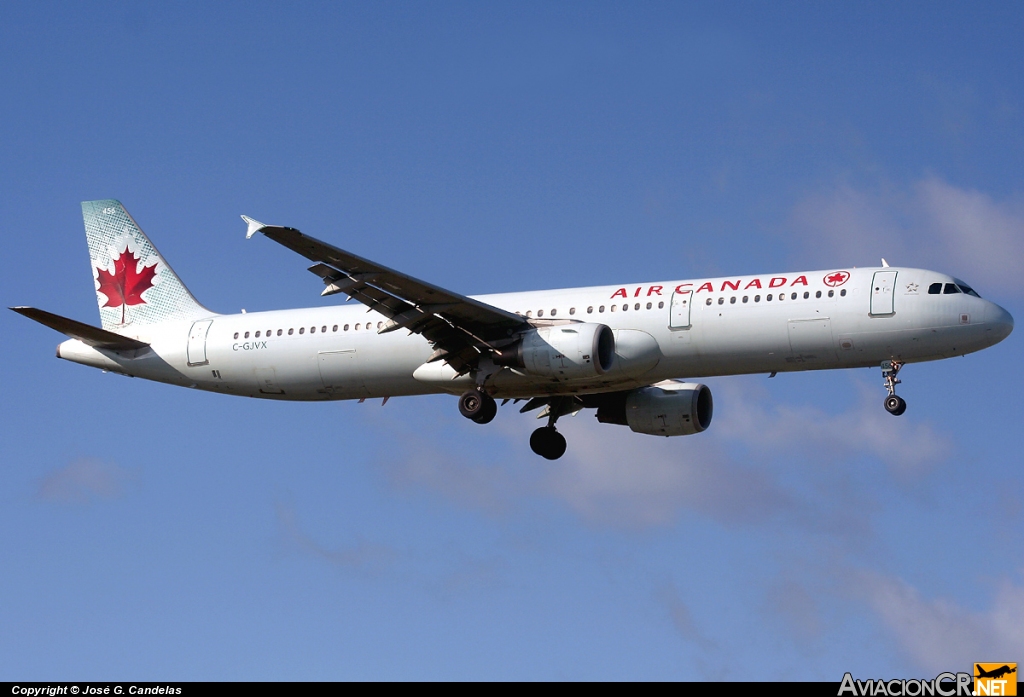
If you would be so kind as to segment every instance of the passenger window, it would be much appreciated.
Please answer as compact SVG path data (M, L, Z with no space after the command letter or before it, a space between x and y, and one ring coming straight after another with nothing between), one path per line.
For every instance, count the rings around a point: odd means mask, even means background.
M661 309L664 307L664 302L662 301L661 300L658 304L658 308Z
M323 325L321 329L321 333L326 333L327 329L326 325ZM336 332L337 328L337 327L336 324L334 329Z
M288 335L293 335L294 332L294 328L289 328L288 333Z
M544 311L542 310L538 310L537 315L539 317L543 317L544 313Z
M305 330L304 326L299 328L299 333L300 335L304 334Z
M343 327L343 331L348 331L349 329L349 325L347 324L346 323Z
M842 289L840 293L841 297L845 297L847 293L847 290L846 289Z
M235 331L233 339L234 338L236 341L239 337L239 333Z
M360 323L356 323L354 326L354 331L358 331L360 328Z
M601 305L603 306L599 306L599 313L603 313L605 310L605 306Z
M615 312L617 308L617 305L610 305L609 308L610 312Z
M828 297L830 298L834 297L834 290L829 290L828 293Z
M571 307L569 311L570 316L575 314L575 308L573 307Z
M756 303L760 302L761 296L759 295L755 295L754 298L754 302Z
M955 284L951 283L946 283L944 289L944 294L959 294L960 290Z
M244 337L246 339L248 339L250 335L250 332L246 331L248 332L245 332Z
M550 314L553 317L557 315L557 309L552 309Z
M940 294L942 289L942 283L933 283L929 285L928 294Z
M383 324L382 320L377 323L377 327L378 329L382 328Z
M730 298L730 304L735 304L736 302L736 297L734 296Z
M310 328L310 333L316 333L316 327L314 326Z
M283 332L283 330L282 329L278 329L277 332L277 336L281 336Z
M778 300L782 302L785 298L785 294L784 293L780 293L778 296Z
M623 304L622 309L624 311L628 311L629 306L627 305L629 304Z
M719 305L723 305L725 300L724 297L719 297L718 299L718 303Z
M791 295L791 299L794 300L796 300L798 296L799 295L795 292L794 291Z
M259 338L261 334L261 332L260 331L256 331L254 337L255 338Z
M749 297L750 296L744 296L742 297L742 301L744 304L748 303Z
M810 293L805 291L803 295L804 300L805 299L808 299L810 294L808 294Z
M533 317L532 316L532 311L527 311L526 313L526 317L529 318Z
M337 325L333 325L332 332L337 332L339 328L339 326Z
M713 302L711 298L708 298L706 301L706 305L708 306L712 305L712 301Z
M649 301L646 305L646 309L650 310L651 308L652 310L652 303L650 302Z
M593 306L588 306L587 311L588 314L592 314L594 309Z
M821 293L820 289L819 291L816 291L815 297L817 298L821 298L822 293Z
M766 297L766 301L772 301L773 297L773 294L768 294Z
M639 311L640 309L640 303L636 303L634 307L634 310Z

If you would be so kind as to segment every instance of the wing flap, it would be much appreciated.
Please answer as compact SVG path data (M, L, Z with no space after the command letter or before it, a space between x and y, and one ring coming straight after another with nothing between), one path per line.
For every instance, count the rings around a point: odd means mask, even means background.
M98 348L113 350L136 350L148 347L147 343L133 339L96 327L35 308L21 306L8 308L45 326L56 330L71 338L77 339L88 345Z

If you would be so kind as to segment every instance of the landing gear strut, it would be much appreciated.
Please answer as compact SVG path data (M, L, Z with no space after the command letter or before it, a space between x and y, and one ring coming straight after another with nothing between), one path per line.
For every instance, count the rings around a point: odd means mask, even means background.
M464 393L459 400L459 410L462 415L480 424L486 424L493 420L497 412L497 405L494 399L485 392L478 389L473 389Z
M903 365L902 361L892 360L882 362L882 372L885 386L888 392L888 396L884 399L884 407L887 411L895 416L903 415L907 407L905 400L895 394L895 386L902 382L896 378Z

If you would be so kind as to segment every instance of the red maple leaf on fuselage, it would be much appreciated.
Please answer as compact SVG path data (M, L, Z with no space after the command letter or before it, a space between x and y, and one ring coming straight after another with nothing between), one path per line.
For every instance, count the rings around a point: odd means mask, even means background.
M122 307L122 324L125 324L125 306L145 304L145 300L141 296L145 291L153 286L153 279L156 273L156 262L151 266L144 266L141 271L137 271L139 259L126 248L114 262L114 270L112 274L101 268L97 268L98 273L99 291L107 297L107 302L101 307Z

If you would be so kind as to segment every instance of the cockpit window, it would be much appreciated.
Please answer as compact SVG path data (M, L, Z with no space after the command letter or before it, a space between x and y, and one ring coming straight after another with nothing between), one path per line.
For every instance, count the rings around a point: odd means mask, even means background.
M962 291L953 283L946 283L945 285L943 294L958 294Z
M980 295L974 290L972 288L961 283L962 284L958 284L958 288L964 293L972 296L980 298Z
M928 294L941 294L942 290L942 285L941 281L936 283L931 283L928 289Z

